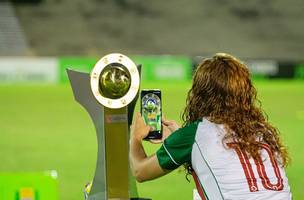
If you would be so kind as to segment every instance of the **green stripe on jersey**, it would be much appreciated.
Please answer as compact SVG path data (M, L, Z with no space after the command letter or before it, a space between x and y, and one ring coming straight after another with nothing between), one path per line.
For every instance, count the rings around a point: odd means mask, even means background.
M164 169L171 170L175 169L181 165L185 163L187 163L191 164L191 155L192 149L195 139L196 132L198 125L201 121L201 120L190 123L185 126L186 127L181 128L174 132L166 139L161 147L156 153L160 166Z

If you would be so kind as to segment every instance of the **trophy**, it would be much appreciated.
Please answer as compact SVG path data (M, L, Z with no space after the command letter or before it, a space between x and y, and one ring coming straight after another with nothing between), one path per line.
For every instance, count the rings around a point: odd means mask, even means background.
M135 105L138 97L140 82L140 65L136 65L131 59L124 55L117 53L113 53L102 57L95 65L90 74L67 69L68 75L74 95L76 101L82 105L88 112L95 126L97 135L98 153L96 168L94 178L92 183L87 186L87 200L129 199L139 199L137 193L136 184L135 180L130 171L129 158L129 128L131 124Z

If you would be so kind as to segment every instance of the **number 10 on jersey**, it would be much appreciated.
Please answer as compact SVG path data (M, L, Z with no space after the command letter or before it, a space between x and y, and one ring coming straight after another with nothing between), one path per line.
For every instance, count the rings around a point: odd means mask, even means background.
M260 143L259 146L266 151L269 158L277 180L276 184L271 183L266 173L266 171L265 167L261 158L257 159L253 159L256 166L257 171L261 180L263 187L268 190L280 191L283 190L284 185L283 184L283 180L277 163L269 146L270 145ZM249 188L250 192L255 192L259 191L259 189L257 185L257 180L253 171L252 166L250 162L247 154L241 150L237 143L228 143L228 146L234 149L236 152L238 156L245 174Z

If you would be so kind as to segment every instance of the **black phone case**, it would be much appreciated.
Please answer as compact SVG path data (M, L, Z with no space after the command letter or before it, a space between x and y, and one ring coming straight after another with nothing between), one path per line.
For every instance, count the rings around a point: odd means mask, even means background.
M162 110L161 91L157 89L150 89L146 90L142 90L141 92L141 96L140 100L141 116L143 112L142 111L143 107L142 103L142 99L146 94L151 93L155 94L156 95L160 98L160 107L161 117L162 115ZM146 140L157 139L161 139L162 137L162 127L161 125L161 130L159 131L150 131L147 137L143 139Z

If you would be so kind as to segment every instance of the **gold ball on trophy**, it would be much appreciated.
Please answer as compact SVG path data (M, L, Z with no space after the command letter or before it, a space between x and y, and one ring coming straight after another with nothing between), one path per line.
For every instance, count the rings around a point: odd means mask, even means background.
M140 79L139 72L135 63L131 59L124 55L117 53L113 53L105 56L100 59L95 65L91 72L90 83L92 92L97 101L102 105L108 108L115 109L126 107L135 98L138 93L140 83Z
M116 99L123 97L128 91L130 87L131 83L131 76L129 72L123 65L117 64L111 64L104 68L104 69L101 73L99 81L99 88L102 95L107 98Z

